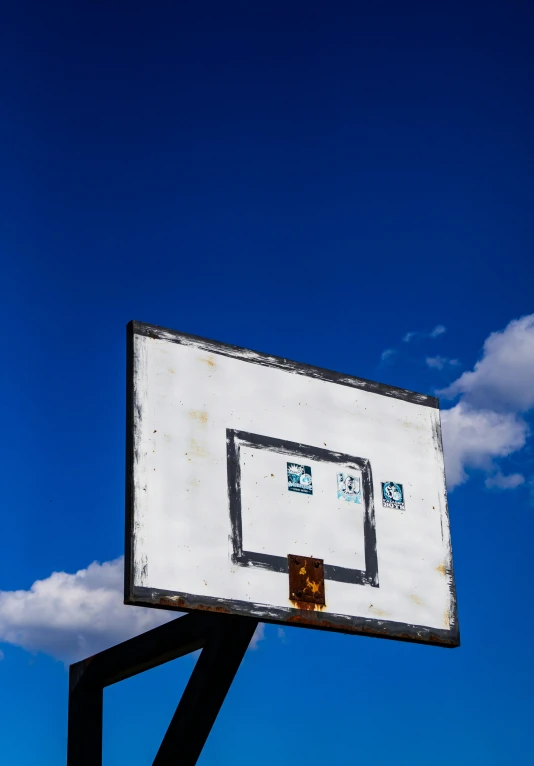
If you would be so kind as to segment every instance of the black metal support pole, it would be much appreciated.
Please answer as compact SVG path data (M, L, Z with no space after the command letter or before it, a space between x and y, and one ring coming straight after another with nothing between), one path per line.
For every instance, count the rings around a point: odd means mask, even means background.
M102 766L102 730L103 708L103 687L94 687L86 683L83 677L83 671L78 664L71 666L69 682L68 731L67 766L77 765L82 766Z
M152 766L195 766L253 635L257 622L246 617L234 617L229 620L224 618L215 625L209 639L198 660Z
M173 621L71 666L70 675L67 766L102 766L102 724L104 687L122 680L196 650L203 649L154 762L158 766L173 764L181 766L195 765L258 623L252 618L200 612L196 612Z

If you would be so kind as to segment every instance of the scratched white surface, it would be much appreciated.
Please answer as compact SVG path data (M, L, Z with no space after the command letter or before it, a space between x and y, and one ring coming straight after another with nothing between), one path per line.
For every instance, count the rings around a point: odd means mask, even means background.
M436 409L202 350L191 343L185 345L134 335L135 442L134 585L194 595L288 608L288 576L259 568L234 566L230 558L226 452L226 428L235 429L370 459L374 486L379 588L326 581L326 609L322 612L386 620L439 629L450 628L450 590L446 571L450 564L450 542L442 459L432 431L440 415ZM319 556L332 565L364 568L362 507L338 500L335 473L343 468L313 463L314 498L286 491L286 457L260 450L249 451L243 471L243 540L245 549L285 556L289 553ZM406 508L404 512L381 506L381 480L403 483Z

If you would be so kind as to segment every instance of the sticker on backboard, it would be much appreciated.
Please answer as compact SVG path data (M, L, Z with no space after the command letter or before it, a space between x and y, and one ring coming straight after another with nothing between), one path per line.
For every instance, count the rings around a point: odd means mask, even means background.
M382 503L384 507L391 508L398 510L405 510L404 494L403 489L403 485L398 483L389 481L390 482L382 482Z
M310 495L313 494L311 467L292 463L287 463L288 490Z
M361 483L361 477L339 472L337 475L337 493L338 499L342 499L348 502L361 504L362 500Z

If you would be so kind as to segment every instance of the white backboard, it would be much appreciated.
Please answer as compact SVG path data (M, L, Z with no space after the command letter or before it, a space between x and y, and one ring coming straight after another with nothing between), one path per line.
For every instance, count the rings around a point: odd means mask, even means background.
M453 646L459 645L459 638L438 403L435 398L132 321L128 327L128 448L125 603L185 610L198 608L252 616L260 620ZM291 561L318 559L322 578L320 603L304 603L290 586Z

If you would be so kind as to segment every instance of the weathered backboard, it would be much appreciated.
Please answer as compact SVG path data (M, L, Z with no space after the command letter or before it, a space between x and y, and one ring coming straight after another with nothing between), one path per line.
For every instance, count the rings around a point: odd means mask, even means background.
M128 326L128 436L125 601L129 604L183 610L201 609L248 615L267 622L276 622L449 646L459 645L459 638L438 401L431 397L133 321Z

